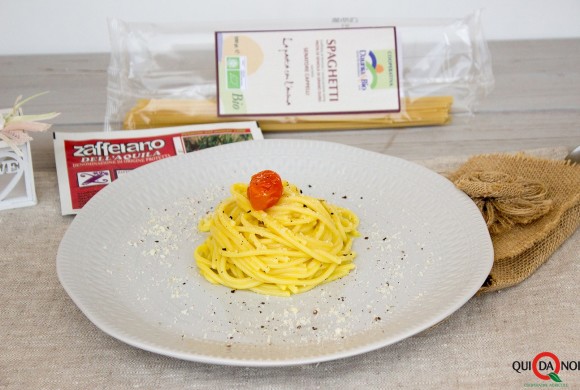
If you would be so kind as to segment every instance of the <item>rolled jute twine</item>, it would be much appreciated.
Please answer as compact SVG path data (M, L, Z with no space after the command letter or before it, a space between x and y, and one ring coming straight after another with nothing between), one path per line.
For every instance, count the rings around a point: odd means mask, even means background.
M547 187L540 182L529 180L503 172L495 171L487 172L475 171L466 174L457 179L454 183L458 188L470 196L477 206L485 219L488 228L491 234L496 234L511 228L517 224L527 224L545 215L551 209L553 201L547 197Z
M534 273L580 225L580 165L561 160L553 160L520 153L516 154L503 154L481 155L472 157L456 170L446 176L472 199L479 209L488 227L494 250L494 262L489 277L478 293L494 291L517 285Z

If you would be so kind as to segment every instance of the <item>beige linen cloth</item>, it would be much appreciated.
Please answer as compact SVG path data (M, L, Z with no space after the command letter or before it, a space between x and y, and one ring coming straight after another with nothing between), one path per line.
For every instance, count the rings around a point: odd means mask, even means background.
M578 318L580 231L576 231L533 275L515 287L474 297L440 325L394 345L361 355L325 363L279 368L253 368L218 366L183 361L143 351L120 342L99 330L80 312L61 287L56 276L55 258L60 241L73 218L61 216L55 172L37 170L35 174L38 206L0 212L0 389L105 389L128 388L163 389L280 389L436 388L489 389L523 388L527 384L541 382L529 371L515 372L512 368L513 361L530 361L541 351L551 351L561 359L578 361L580 348ZM466 159L458 156L419 162L443 175L456 170ZM580 372L561 371L559 377L572 389L580 385ZM562 148L534 151L545 157L562 159L566 151Z

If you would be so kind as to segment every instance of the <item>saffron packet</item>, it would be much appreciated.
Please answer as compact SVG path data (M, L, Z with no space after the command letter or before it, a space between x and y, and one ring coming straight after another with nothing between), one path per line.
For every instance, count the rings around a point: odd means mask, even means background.
M261 130L255 122L238 122L201 125L194 125L123 132L53 132L54 147L62 215L76 214L101 190L111 183L141 166L163 159L192 152L210 147L228 143L264 139Z

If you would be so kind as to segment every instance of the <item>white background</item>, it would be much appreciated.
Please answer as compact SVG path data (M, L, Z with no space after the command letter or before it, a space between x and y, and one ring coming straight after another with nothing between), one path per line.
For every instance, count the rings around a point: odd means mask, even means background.
M119 18L126 21L214 23L227 29L227 20L247 21L249 29L255 23L265 19L279 19L300 20L305 18L326 20L335 17L374 17L397 18L462 17L478 9L484 10L482 17L485 35L488 40L540 39L547 38L580 38L580 0L407 0L373 0L269 0L92 0L0 0L0 55L22 54L109 52L110 48L108 35L107 18Z

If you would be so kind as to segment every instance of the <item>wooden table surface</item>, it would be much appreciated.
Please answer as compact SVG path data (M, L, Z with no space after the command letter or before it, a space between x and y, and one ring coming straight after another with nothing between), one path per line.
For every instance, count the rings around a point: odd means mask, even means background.
M572 147L580 143L580 46L580 39L564 40L490 42L496 87L471 116L455 116L451 124L445 126L416 128L340 131L266 133L265 138L296 138L334 141L412 160L425 159L448 155L459 155L520 150L556 146ZM55 131L102 131L105 115L108 54L77 54L69 55L0 56L0 106L10 107L17 95L29 96L42 91L51 91L48 95L30 102L26 107L27 112L34 113L57 111L63 113L53 121ZM32 145L35 168L54 167L54 159L50 132L38 135Z
M0 216L3 229L0 242L0 388L230 388L249 389L398 387L419 388L503 389L546 384L528 371L514 371L514 362L526 363L542 351L551 351L567 361L578 361L578 255L580 247L580 230L571 236L534 275L519 286L473 298L440 325L394 345L358 356L324 364L270 369L212 366L158 356L121 343L95 328L67 296L57 280L55 261L59 244L73 218L60 216L51 132L35 135L32 147L39 205L33 207L3 211ZM425 160L439 157L557 147L573 148L580 143L580 44L580 39L490 43L496 86L471 117L454 117L452 124L436 127L341 131L265 133L265 138L296 138L334 141L411 160ZM105 117L108 54L20 56L0 56L0 107L10 107L17 95L29 96L46 90L51 93L26 105L28 113L61 112L52 129L58 131L102 131ZM565 386L580 385L580 371L562 371Z

